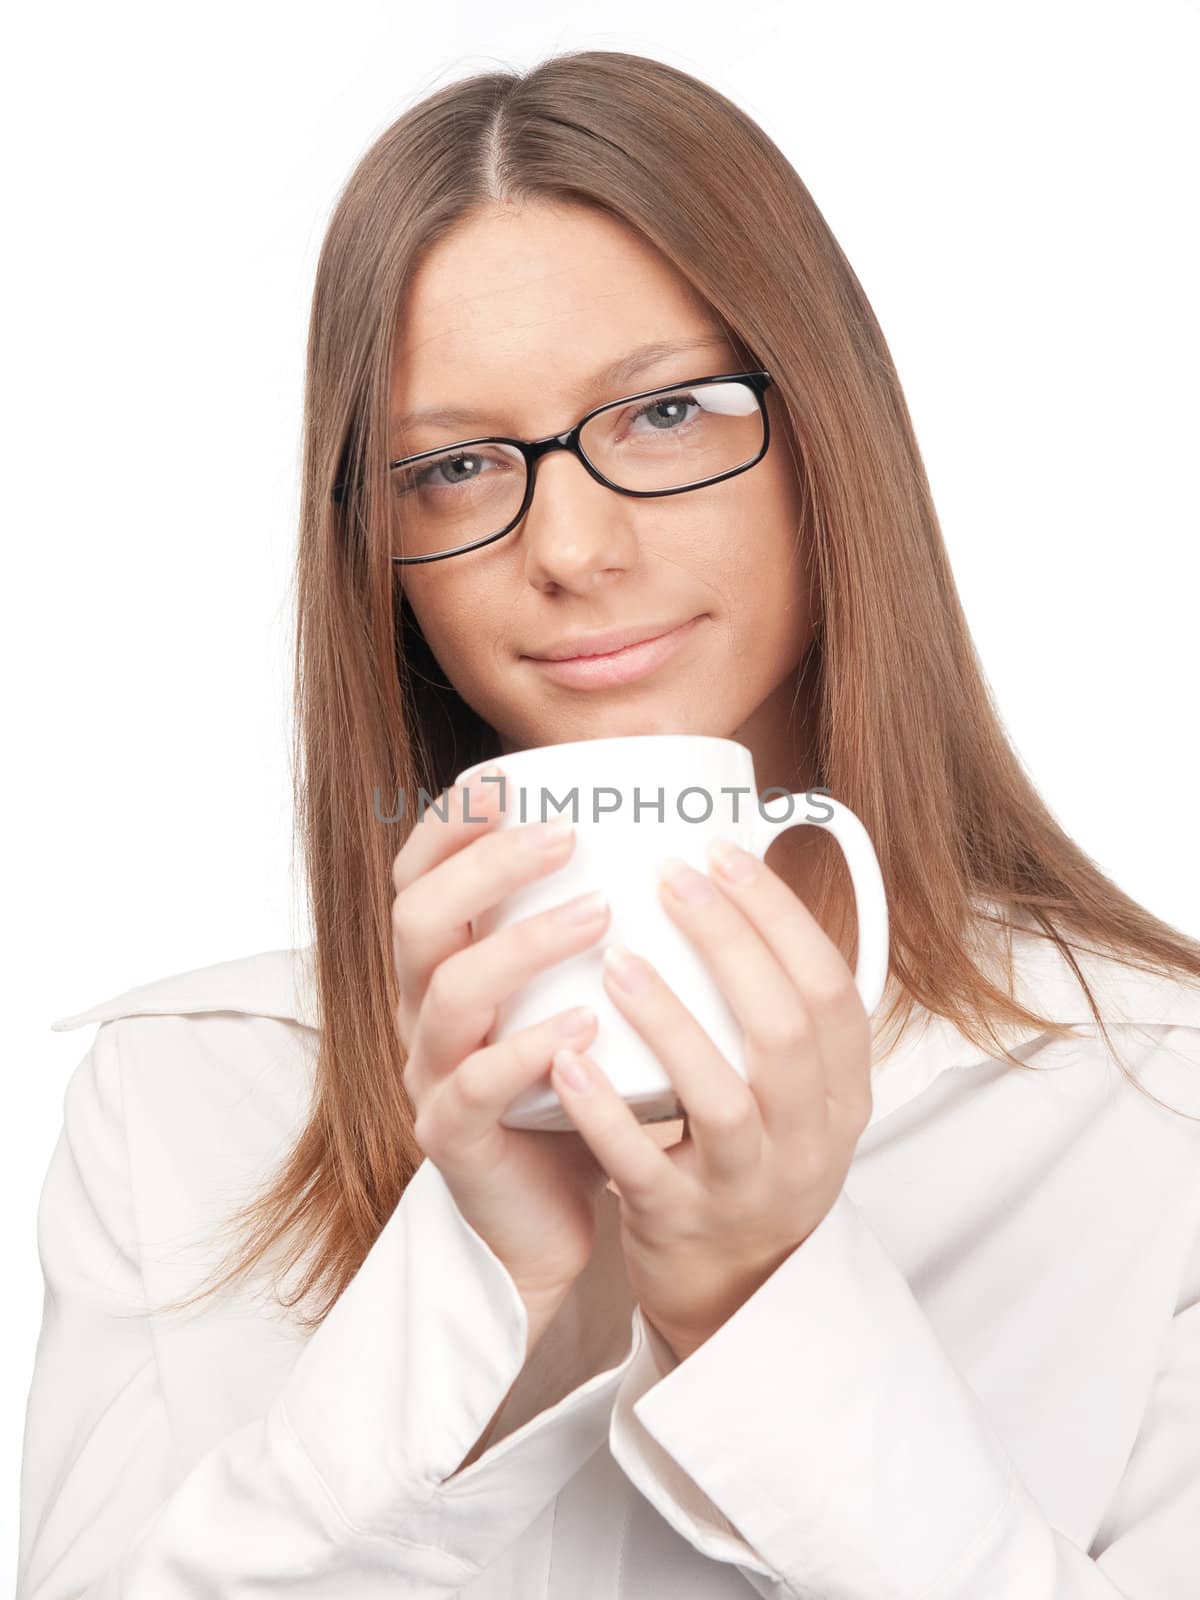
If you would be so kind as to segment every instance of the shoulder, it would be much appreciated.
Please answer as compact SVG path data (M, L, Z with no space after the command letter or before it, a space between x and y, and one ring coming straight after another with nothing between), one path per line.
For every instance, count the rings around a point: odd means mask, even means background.
M250 1171L278 1158L309 1113L319 1035L311 946L262 952L162 977L132 987L50 1024L58 1032L99 1023L98 1031L66 1087L65 1108L68 1135L74 1122L89 1144L105 1127L110 1147L121 1147L133 1169L152 1178L159 1189L200 1184L203 1175L233 1178L235 1169Z
M1177 968L1169 972L1152 970L1126 951L1092 945L1069 930L1060 933L1061 943L1045 934L1030 918L1013 919L992 903L981 899L973 929L972 957L989 979L1034 1015L1064 1024L1095 1023L1089 995L1106 1027L1141 1025L1200 1029L1200 977Z
M57 1032L98 1025L64 1087L62 1131L51 1157L38 1204L39 1247L48 1284L59 1298L81 1297L121 1311L170 1304L202 1287L210 1271L229 1260L229 1226L241 1207L271 1184L311 1117L320 1037L314 1000L312 947L267 951L160 977L131 987L51 1024ZM231 1329L219 1337L250 1361L256 1336L254 1321L238 1311L235 1327L211 1304L201 1326Z
M1072 1024L1108 1058L1114 1073L1120 1070L1088 1004L1081 977L1089 989L1112 1047L1139 1085L1187 1116L1200 1116L1200 978L1180 970L1169 974L1145 969L1123 955L1070 942L1070 959L1051 942L1025 930L1013 931L1014 996L1029 1009L1048 1019Z
M1116 1025L1131 1023L1185 1026L1200 1029L1200 978L1181 971L1166 974L1135 965L1131 957L1069 941L1071 960L1054 944L1025 930L1016 930L1013 936L1018 991L1025 987L1039 1006L1053 1006L1066 1018L1082 1014L1087 1002L1079 978L1085 979L1105 1020Z

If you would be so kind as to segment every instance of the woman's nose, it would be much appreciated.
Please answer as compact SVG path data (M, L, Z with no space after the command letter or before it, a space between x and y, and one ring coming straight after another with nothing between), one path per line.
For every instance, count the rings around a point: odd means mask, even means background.
M536 587L558 586L568 589L592 588L602 575L627 571L637 559L637 546L634 524L638 502L620 495L593 479L581 462L564 452L555 452L539 461L532 502L520 529L527 580Z

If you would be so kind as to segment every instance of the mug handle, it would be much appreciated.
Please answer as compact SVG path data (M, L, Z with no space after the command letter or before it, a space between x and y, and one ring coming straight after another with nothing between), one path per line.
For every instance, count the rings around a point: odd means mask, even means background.
M834 813L826 821L793 814L799 806L809 804L808 794L779 795L756 806L751 821L752 849L761 859L774 839L791 827L807 825L825 827L836 839L846 860L855 899L858 930L854 981L868 1016L876 1008L883 994L888 973L889 931L887 901L881 872L869 835L859 818L845 805L823 793L816 797ZM780 817L763 815L791 800L787 815Z

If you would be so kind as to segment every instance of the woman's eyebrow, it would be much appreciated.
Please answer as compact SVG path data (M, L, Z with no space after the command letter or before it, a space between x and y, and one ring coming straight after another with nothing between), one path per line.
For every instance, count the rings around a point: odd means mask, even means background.
M712 331L681 340L658 340L641 344L592 374L570 392L581 405L585 398L614 387L632 382L644 371L666 359L696 350L726 346L726 336L721 331ZM494 413L459 407L427 407L413 410L393 419L392 425L400 435L421 424L444 426L470 425L487 421Z
M632 381L648 368L667 358L687 353L697 349L723 346L726 342L725 335L717 329L685 339L672 341L653 341L640 345L593 374L582 384L572 391L575 398L581 401L601 389Z

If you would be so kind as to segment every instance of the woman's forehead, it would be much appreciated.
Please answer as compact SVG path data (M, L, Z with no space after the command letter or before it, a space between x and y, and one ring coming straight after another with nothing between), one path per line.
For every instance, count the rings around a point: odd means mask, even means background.
M630 348L656 338L684 337L719 328L719 320L673 263L626 224L589 209L536 206L513 213L486 213L467 221L433 245L412 277L397 323L392 363L395 384L422 392L405 397L400 408L444 401L442 393L427 397L424 391L442 373L478 369L491 380L518 361L542 374L557 373L568 365L581 379Z

